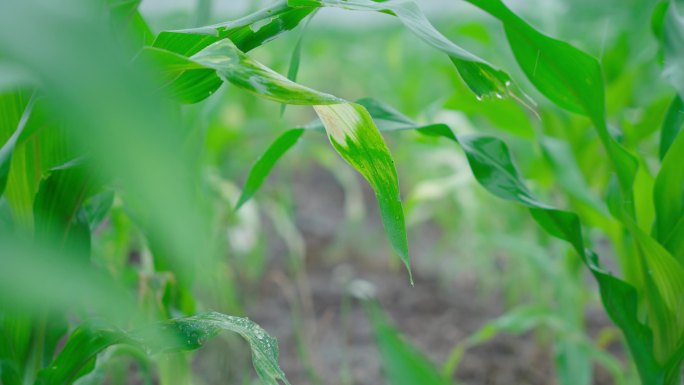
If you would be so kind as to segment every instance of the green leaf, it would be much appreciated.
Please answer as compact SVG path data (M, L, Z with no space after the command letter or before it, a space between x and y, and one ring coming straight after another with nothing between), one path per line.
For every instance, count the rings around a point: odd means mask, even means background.
M584 177L581 172L570 147L568 143L562 140L550 137L542 137L540 141L544 156L549 162L555 174L557 182L562 186L564 190L574 198L588 205L600 213L605 214L607 210L592 193Z
M40 372L35 385L66 385L70 384L93 369L97 355L110 346L117 344L126 344L142 349L149 354L157 354L200 349L206 341L212 338L222 331L231 331L239 334L249 343L252 353L252 363L263 385L279 385L279 381L290 385L278 364L278 348L277 341L256 324L248 319L211 312L190 317L173 319L131 331L125 331L119 328L92 324L82 325L72 333L63 349L50 366Z
M361 105L351 104L318 105L313 107L325 126L330 141L339 154L351 165L363 175L375 192L380 209L383 224L395 251L405 264L412 282L407 239L403 210L399 189L398 179L392 157L370 115Z
M61 248L67 248L71 250L85 250L84 256L88 254L90 243L90 231L88 219L82 206L85 201L94 191L95 183L93 176L85 166L80 158L52 169L47 177L41 182L34 201L34 221L36 238L43 240L52 240Z
M660 334L657 340L661 344L654 349L654 332L640 321L638 306L638 294L633 286L601 269L598 264L598 258L594 252L585 248L579 219L575 213L557 210L536 200L527 189L516 171L506 145L494 138L477 136L459 138L476 178L487 190L504 199L521 203L529 207L533 217L549 234L569 242L581 257L598 282L603 304L610 317L624 333L640 374L643 383L654 384L666 384L664 375L672 369L672 365L681 367L681 359L677 362L670 360L676 354L670 350L666 361L656 355L657 349L667 349L661 345L668 338L680 338L666 330L654 330ZM668 263L661 252L653 253L648 252L649 263L645 270L658 267ZM673 289L668 295L677 295L682 292ZM652 318L659 314L651 314Z
M223 82L217 75L215 71L174 52L155 47L145 47L136 58L136 60L150 64L156 69L155 73L158 86L171 97L180 102L189 104L196 103L205 99L211 95L220 87Z
M223 39L229 39L241 50L246 52L277 37L281 33L294 29L305 17L311 13L312 9L295 9L288 7L285 0L281 0L272 6L241 18L237 20L208 26L176 31L161 32L154 41L153 46L161 52L174 53L183 58L193 55L210 45ZM203 69L188 69L188 71L180 74L168 87L172 95L183 103L196 103L206 98L215 92L223 83L214 71Z
M506 73L496 68L477 56L450 41L433 26L420 9L417 3L413 1L392 0L379 2L368 0L321 0L317 1L305 0L289 0L289 5L303 7L312 6L335 7L352 10L363 11L373 11L386 13L396 16L410 31L433 47L447 54L457 69L460 75L468 86L479 98L490 97L502 97L509 94L510 78Z
M237 210L254 195L270 172L277 161L281 157L293 146L294 146L304 133L304 129L293 129L287 131L278 137L269 147L266 151L256 162L250 170L241 194L236 205L235 210Z
M531 118L530 113L536 115L536 111L526 104L515 98L498 98L498 97L482 99L470 92L466 84L461 79L454 79L451 83L453 89L452 94L443 104L444 108L457 111L479 128L484 124L483 120L496 129L518 136L526 138L533 138L535 133L532 125L536 122Z
M681 349L684 341L684 314L681 310L684 306L684 267L679 263L655 240L641 231L635 231L638 250L644 267L642 270L646 281L646 295L650 312L648 320L655 332L655 354L660 362L666 362Z
M49 114L44 98L37 98L29 99L29 95L21 90L4 95L0 99L0 109L4 110L3 119L0 123L0 135L8 139L0 150L0 184L11 209L14 221L26 229L31 229L33 225L33 202L42 174L50 168L65 161L70 155L72 146L66 138L65 130L55 124L48 118Z
M383 369L390 385L448 385L452 382L441 375L439 371L427 357L403 339L397 330L390 325L383 314L378 304L367 300L364 307L371 323L382 362Z
M379 204L383 225L393 248L405 264L412 282L403 208L401 202L397 175L392 157L383 139L369 114L363 106L351 103L331 95L317 91L294 82L253 60L243 53L230 40L222 40L209 46L192 57L194 61L216 70L220 75L233 84L260 97L281 103L304 105L312 105L322 122L333 146L341 156L367 180L373 189Z
M561 107L570 111L589 116L596 120L603 121L604 113L604 96L603 83L600 66L597 60L587 54L564 42L550 38L540 33L512 12L499 0L467 0L472 4L484 10L502 22L512 50L518 63L528 78L542 94Z
M684 102L681 96L676 96L673 100L668 109L661 129L660 147L659 149L660 159L663 160L670 147L684 126Z
M380 131L384 132L402 130L414 130L426 136L441 137L457 142L456 137L450 127L445 124L431 124L421 125L415 122L394 108L380 101L370 98L358 99L357 103L365 107L376 122Z
M280 0L271 6L236 20L203 27L174 31L161 32L153 43L155 47L161 48L187 56L193 55L210 45L222 39L230 39L242 51L248 51L259 46L264 43L273 39L284 32L294 29L313 9L308 8L296 9L288 6L286 0Z
M254 93L259 96L276 102L299 105L318 105L340 103L344 103L345 101L332 95L317 91L294 82L253 60L243 53L230 40L223 40L209 46L191 58L206 67L215 69L217 73L238 87Z
M684 180L684 134L680 131L663 158L661 169L656 177L653 196L656 212L654 231L656 238L674 254L678 256L680 263L684 264L684 251L675 247L680 244L684 226Z
M605 104L604 87L600 65L596 59L565 42L553 39L540 33L511 11L499 0L467 0L472 4L482 9L502 22L511 48L518 63L532 84L544 95L558 106L569 111L585 115L591 119L617 173L621 188L626 201L631 202L632 188L638 165L637 159L617 142L609 133L605 119ZM634 217L633 207L628 207L628 216Z
M302 44L306 29L310 22L313 18L313 13L311 18L310 16L304 25L293 50L290 61L288 71L287 78L295 83L297 81L297 77L299 70L301 58ZM280 113L281 117L284 113L287 105L286 104L282 104Z
M117 35L124 35L120 37L129 39L134 44L134 49L138 49L142 46L151 44L154 38L153 32L138 10L141 0L108 0L107 2L110 9L111 25L112 31Z
M92 196L84 202L83 209L88 220L89 227L91 232L95 231L109 213L114 203L115 192L111 190L107 190Z
M301 130L325 132L325 127L318 119L302 128L290 130L278 137L257 161L250 171L241 196L236 206L236 210L255 194L278 160L292 147L303 133L296 134ZM443 124L432 124L421 126L411 120L392 107L372 98L363 98L356 101L356 103L366 108L381 132L388 132L402 130L414 130L426 136L441 137L456 141L456 137L448 126Z
M26 126L32 111L34 100L30 99L26 104L15 127L16 128L0 149L0 197L3 194L9 177L12 156L15 147L23 131ZM0 100L0 109L4 118L2 129L3 133L15 123L12 117L17 115L19 107L23 106L21 93L18 92L5 95Z
M0 313L0 337L3 342L0 346L0 380L3 384L12 385L22 385L22 366L25 362L28 356L32 334L33 320L28 314L23 314L19 312L12 312L8 309L3 309Z

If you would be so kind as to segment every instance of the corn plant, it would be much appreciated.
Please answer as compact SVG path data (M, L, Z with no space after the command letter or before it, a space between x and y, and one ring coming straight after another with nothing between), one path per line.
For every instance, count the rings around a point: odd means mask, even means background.
M277 103L312 107L318 120L281 134L251 169L235 209L242 207L257 191L278 159L305 136L324 132L336 153L363 176L375 193L388 242L412 277L404 214L394 162L381 133L414 130L421 135L443 138L461 148L477 181L493 195L526 207L535 221L550 235L567 242L597 282L605 310L623 335L643 384L679 385L684 357L683 258L684 135L679 135L682 125L684 12L681 1L669 0L654 8L653 31L662 44L663 73L678 93L661 128L659 168L653 178L639 149L621 141L607 121L602 67L595 58L567 43L541 34L499 0L466 0L500 22L516 62L534 89L524 91L523 81L450 41L429 22L415 2L402 0L279 0L269 7L236 20L189 29L154 33L137 9L139 1L115 0L96 2L69 0L56 5L46 0L10 0L0 5L0 107L1 111L0 190L2 194L1 311L0 373L3 384L98 382L98 356L111 345L126 345L141 356L152 355L159 368L162 382L188 382L189 364L176 352L196 349L223 329L236 332L249 342L256 372L263 384L289 383L279 367L277 342L250 320L201 310L211 307L196 298L192 290L216 288L207 282L220 264L221 238L212 227L211 184L202 172L200 135L182 124L187 105L203 102L227 82L240 90ZM366 97L354 102L295 82L301 46L297 45L288 78L249 57L248 52L299 26L324 7L382 13L395 17L407 30L449 58L462 80L478 100L509 98L534 111L536 102L526 94L535 91L560 109L587 118L606 158L599 159L615 178L604 187L610 226L607 235L618 251L622 274L605 269L586 234L586 216L550 205L531 192L517 168L506 143L495 135L462 135L443 123L419 124L386 104ZM106 268L91 262L91 242L105 218L118 213L130 219L145 237L144 278L134 286L123 277L120 267ZM569 156L562 140L541 135L536 139L561 173ZM389 355L400 344L373 308L368 313L378 329L381 351ZM435 374L416 357L415 364L427 377ZM70 328L68 315L76 315L80 325ZM68 331L69 338L60 350L56 345ZM403 356L417 356L407 347Z

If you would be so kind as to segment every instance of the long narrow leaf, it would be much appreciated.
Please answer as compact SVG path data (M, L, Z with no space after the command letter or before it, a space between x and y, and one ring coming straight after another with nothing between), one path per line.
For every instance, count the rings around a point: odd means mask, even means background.
M292 129L284 133L276 139L250 169L245 185L236 205L235 210L237 210L253 196L259 188L279 158L283 156L290 148L294 146L304 133L304 129Z

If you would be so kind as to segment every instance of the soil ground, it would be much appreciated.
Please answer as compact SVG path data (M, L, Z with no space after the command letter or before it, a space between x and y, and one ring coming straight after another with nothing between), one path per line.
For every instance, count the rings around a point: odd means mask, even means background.
M501 302L496 296L484 297L474 284L466 282L456 283L447 290L438 286L428 277L417 276L415 287L409 287L403 274L375 269L356 273L375 287L378 299L391 320L407 339L436 363L444 362L454 345L475 331L486 322L504 312ZM359 303L353 303L349 312L343 316L344 290L334 285L338 273L349 266L337 266L308 272L313 300L313 317L299 321L304 325L309 351L309 366L314 367L321 384L340 384L341 378L348 378L350 385L373 385L384 384L380 363L370 326ZM552 353L530 334L521 336L501 335L482 345L468 350L463 358L456 374L457 383L465 385L555 385ZM291 313L290 302L277 273L274 279L265 281L261 289L259 305L249 309L250 316L280 340L281 364L291 383L316 385L298 354L297 341L292 331L292 318L284 315ZM595 313L589 323L590 327L597 330L610 322L601 314ZM601 371L596 371L594 384L599 385L613 384L610 378Z

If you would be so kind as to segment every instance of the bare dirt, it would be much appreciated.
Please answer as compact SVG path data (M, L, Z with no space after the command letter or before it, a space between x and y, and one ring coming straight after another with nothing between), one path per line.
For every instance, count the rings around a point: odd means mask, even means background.
M291 300L278 272L263 284L260 303L248 310L251 317L279 339L281 350L281 364L292 384L339 384L374 385L385 383L371 328L361 307L353 300L347 315L343 311L346 294L343 288L335 285L339 274L350 269L346 264L308 272L312 291L313 314L309 319L299 320L309 352L308 362L302 362L291 318ZM394 325L401 331L405 338L436 363L443 363L455 345L474 332L486 322L504 312L501 302L496 296L485 297L473 282L456 283L447 289L438 286L428 277L417 276L415 287L409 287L403 274L375 269L355 273L375 286L378 299ZM468 350L462 360L455 376L457 383L467 385L547 385L555 384L552 352L531 334L521 336L501 335L484 344ZM607 326L608 320L596 313L590 323L592 329ZM595 385L613 384L609 377L599 370L595 376ZM315 374L307 373L307 365L314 369Z

